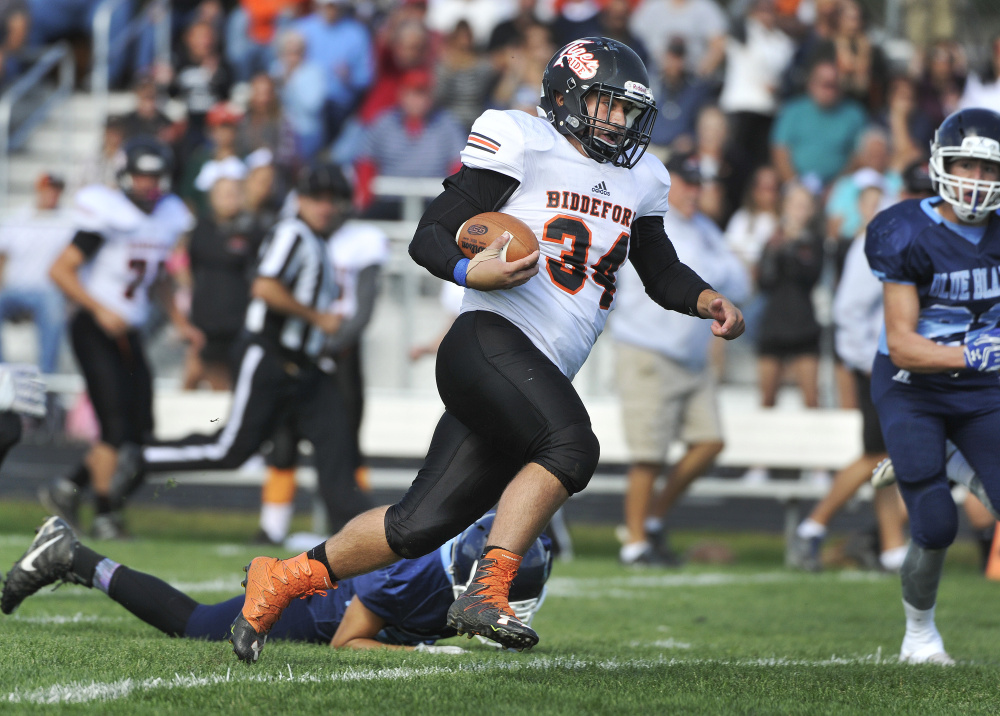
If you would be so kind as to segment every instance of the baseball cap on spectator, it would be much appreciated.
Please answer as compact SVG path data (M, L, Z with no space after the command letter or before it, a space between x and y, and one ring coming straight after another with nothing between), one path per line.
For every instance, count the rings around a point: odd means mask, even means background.
M231 156L221 160L215 160L207 162L203 165L193 184L198 191L208 192L219 179L245 180L248 172L246 164L240 158Z
M906 192L910 194L933 194L934 190L926 161L919 160L912 163L905 168L902 174L903 181Z
M209 127L216 127L224 125L237 125L242 118L242 112L236 107L228 102L219 102L210 109L206 116L206 121Z
M858 170L852 175L852 179L859 192L869 188L876 188L884 192L886 191L886 184L883 175L874 169L866 167Z
M62 176L52 173L43 173L38 178L36 182L36 190L41 190L47 188L51 188L61 190L65 188L65 181Z
M400 80L400 89L429 90L433 83L432 75L427 70L415 69L405 72Z
M678 178L689 184L700 184L703 179L699 163L697 158L694 153L686 152L673 154L668 160L665 165L672 178Z

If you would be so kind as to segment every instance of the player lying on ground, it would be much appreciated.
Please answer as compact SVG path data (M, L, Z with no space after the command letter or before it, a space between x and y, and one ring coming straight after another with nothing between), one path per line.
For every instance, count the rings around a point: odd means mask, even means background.
M616 271L627 258L635 266L649 295L665 308L712 320L713 335L732 340L745 330L739 310L680 261L663 227L670 178L662 163L645 153L656 111L645 66L631 48L608 38L585 38L566 45L551 58L544 74L539 118L517 111L487 111L477 120L461 157L463 164L423 215L410 246L410 255L436 277L467 287L461 313L439 347L436 372L438 389L446 410L435 430L427 456L410 489L396 505L379 507L357 516L328 541L287 561L258 556L248 566L246 601L232 628L233 651L244 661L255 662L274 622L295 597L332 587L335 582L431 552L497 503L497 515L472 583L449 610L448 623L460 633L475 633L515 649L534 647L539 637L508 607L508 589L526 552L567 497L584 489L595 471L600 451L586 408L571 383L601 332L614 302ZM475 215L496 210L522 220L535 234L541 249L515 262L502 260L503 237L470 259L456 245L456 230Z
M437 550L416 560L404 560L362 576L341 581L337 587L291 603L269 634L271 638L325 644L338 648L383 648L460 653L464 650L454 646L431 646L435 641L455 636L455 630L446 625L447 610L469 581L494 518L491 512ZM22 601L46 585L61 581L99 589L142 620L170 636L221 641L229 637L229 627L243 605L243 595L213 605L202 604L154 576L125 567L79 543L66 521L51 516L39 529L34 541L8 574L0 598L0 609L10 615ZM551 554L548 541L541 537L526 554L511 593L512 605L522 622L529 623L544 599L544 586L550 572Z

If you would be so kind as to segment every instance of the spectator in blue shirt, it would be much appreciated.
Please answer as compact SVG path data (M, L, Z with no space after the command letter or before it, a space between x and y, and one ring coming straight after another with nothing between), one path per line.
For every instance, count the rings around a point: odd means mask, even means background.
M857 102L842 98L836 64L829 61L818 61L811 71L805 95L787 103L779 112L771 136L773 162L780 174L783 182L796 181L817 193L835 179L846 165L866 124L866 114Z
M306 61L320 67L326 79L326 92L325 115L327 140L332 140L339 131L340 126L353 109L374 79L374 55L371 37L367 27L347 12L348 0L316 0L317 10L310 15L296 22L293 27L306 41Z
M356 166L359 203L366 207L371 202L370 185L375 176L443 178L458 170L459 155L467 139L467 132L454 116L434 105L431 74L422 70L412 70L401 79L398 107L382 114L365 132ZM368 207L368 218L399 219L400 201L391 197L381 197L378 202Z
M306 44L302 35L293 30L287 30L279 36L279 55L274 74L280 87L279 94L285 117L291 127L295 138L296 154L300 159L307 159L321 148L324 138L324 123L325 81L322 70L318 65L305 60Z
M669 146L678 143L679 151L691 151L694 146L695 125L699 112L711 101L711 89L708 83L685 69L687 50L684 38L676 37L671 40L661 59L660 80L654 80L652 88L659 110L651 135L651 143L660 146Z

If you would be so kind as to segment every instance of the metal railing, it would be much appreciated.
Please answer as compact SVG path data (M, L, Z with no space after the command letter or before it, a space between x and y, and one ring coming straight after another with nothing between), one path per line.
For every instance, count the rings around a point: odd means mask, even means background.
M29 134L56 106L72 94L74 78L74 62L72 50L67 43L61 42L47 49L30 69L9 87L0 98L0 199L6 207L8 200L10 177L9 153L22 145ZM54 69L58 72L58 79L55 89L41 100L36 94L43 82ZM36 101L36 105L21 116L17 117L17 127L13 126L15 111L29 97ZM64 145L68 130L67 124L68 117L63 113L60 122Z
M131 19L123 31L111 38L111 23L113 15L128 0L104 0L94 15L92 26L93 56L93 66L91 72L91 88L95 101L97 125L103 127L109 112L110 61L112 56L127 52L128 48L149 25L155 28L155 61L169 63L171 38L171 0L152 0L138 15Z

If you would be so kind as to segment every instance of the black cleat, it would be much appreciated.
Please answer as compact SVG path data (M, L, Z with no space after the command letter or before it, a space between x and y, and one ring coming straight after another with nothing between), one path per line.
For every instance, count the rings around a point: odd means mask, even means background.
M124 504L126 499L136 491L142 484L145 478L145 466L142 456L142 446L134 443L125 443L118 450L117 463L115 471L112 476L111 486L108 495L112 505L119 509Z
M507 597L508 586L516 573L516 568L493 558L483 557L479 561L475 575L466 590L450 607L447 614L447 624L460 635L478 635L496 642L505 648L521 650L535 646L539 640L537 633L519 619L510 607Z
M91 535L94 539L103 540L128 540L133 537L125 528L123 516L120 512L108 512L110 513L99 514L95 516L91 529Z
M231 635L229 641L232 645L234 654L242 661L252 665L258 660L267 638L267 633L260 635L240 612L231 626Z
M37 531L36 536L26 552L13 566L8 574L0 596L0 611L9 615L28 597L34 594L43 587L57 581L81 583L80 579L72 573L71 568L74 555L79 543L68 523L60 517L54 516L47 519Z
M47 511L62 518L75 531L80 531L79 515L80 497L80 490L77 485L65 478L58 477L39 489L37 494L40 502Z

